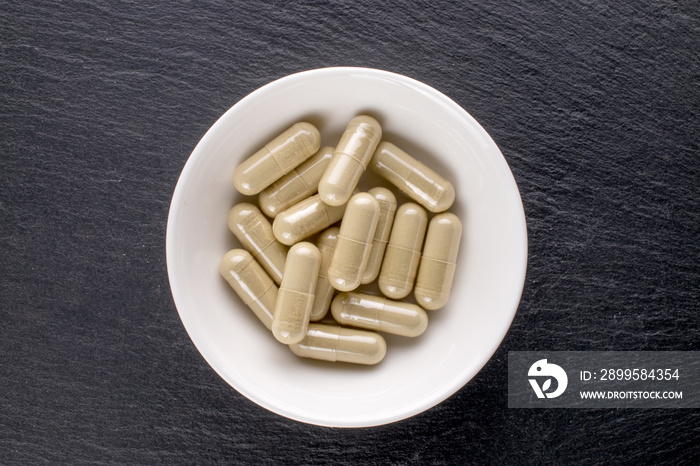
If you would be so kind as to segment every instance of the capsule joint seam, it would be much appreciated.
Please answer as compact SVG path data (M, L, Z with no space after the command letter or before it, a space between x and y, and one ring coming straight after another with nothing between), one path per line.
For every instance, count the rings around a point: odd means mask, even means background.
M423 260L437 262L450 265L456 265L456 262L452 262L443 260L441 259L435 258L428 256L423 255L421 258L421 260Z
M347 156L356 161L366 170L369 163L369 158L366 163L363 163L363 160L359 158L351 153L341 151L336 154L340 155L344 155Z

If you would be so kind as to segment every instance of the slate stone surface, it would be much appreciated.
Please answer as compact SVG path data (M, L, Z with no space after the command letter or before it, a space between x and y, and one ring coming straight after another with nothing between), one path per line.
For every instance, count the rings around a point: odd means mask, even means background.
M699 463L700 413L696 410L515 410L506 408L508 350L700 350L700 150L700 7L696 1L462 2L284 1L123 2L66 0L54 2L0 1L0 464L485 464L695 464ZM465 387L439 406L405 421L369 429L329 429L297 423L264 410L234 391L207 365L187 336L170 296L164 253L166 220L171 195L186 158L210 125L235 102L265 83L297 71L339 65L380 68L410 76L443 91L474 116L498 143L518 182L528 222L529 264L525 289L514 324L492 361Z

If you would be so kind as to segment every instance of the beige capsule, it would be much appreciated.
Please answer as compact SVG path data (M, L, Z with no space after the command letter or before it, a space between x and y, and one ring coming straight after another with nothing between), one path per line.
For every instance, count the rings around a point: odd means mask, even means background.
M364 172L381 138L382 132L380 124L372 117L365 115L359 115L351 120L336 147L332 161L324 173L318 187L319 193L323 202L335 206L342 205L348 202L361 176Z
M288 250L286 246L277 241L273 233L271 224L255 205L247 203L241 203L234 206L230 211L228 217L228 226L231 231L241 243L245 249L249 251L275 282L280 285Z
M322 202L319 193L300 202L280 213L273 221L273 232L278 241L289 246L325 229L342 218L346 208L346 204L339 206L330 206Z
M331 305L331 312L336 321L340 324L399 335L409 337L416 337L424 333L428 324L428 315L419 305L398 301L393 301L381 296L375 296L354 292L341 293L335 297Z
M220 263L220 273L246 305L251 309L268 330L272 329L273 313L279 290L275 284L249 252L241 249L232 249L225 254Z
M272 331L275 338L282 343L287 344L297 343L303 339L307 332L321 260L321 254L316 246L307 242L301 242L294 245L289 251L283 276L273 314Z
M245 195L253 195L257 194L317 152L320 146L321 137L317 128L308 122L300 122L293 125L268 143L261 149L237 166L234 171L233 180L236 190Z
M340 226L337 242L328 272L329 281L334 288L340 291L351 291L359 286L369 259L372 243L380 212L379 202L370 193L357 193L348 201L346 211Z
M371 365L379 363L385 356L387 347L385 339L381 335L370 331L347 328L335 325L311 323L304 339L298 343L289 346L292 352L297 356L333 362L345 362L358 364Z
M428 221L425 209L414 203L409 202L400 206L396 213L389 241L387 245L378 281L381 292L386 296L393 299L401 299L407 296L412 290L421 255L421 249Z
M429 224L422 256L418 271L414 293L417 303L425 309L434 310L442 308L448 301L456 268L456 263L462 232L462 224L457 216L449 212L436 215Z
M315 297L310 317L310 321L318 321L322 319L327 315L335 290L330 283L328 277L328 271L338 237L339 227L332 227L320 233L316 243L316 245L321 254L321 264L315 292Z
M267 216L274 218L282 211L315 193L321 178L332 158L334 149L328 146L322 148L313 156L263 190L259 195L258 199L261 209Z
M440 175L393 144L383 140L378 146L369 164L370 168L393 184L402 192L410 197L428 210L435 213L443 212L451 207L455 199L455 190L452 184Z
M369 194L373 195L378 201L380 205L380 213L367 265L361 283L366 284L373 282L378 276L380 271L385 250L392 227L397 206L397 201L395 196L390 190L380 187L376 187L369 190Z

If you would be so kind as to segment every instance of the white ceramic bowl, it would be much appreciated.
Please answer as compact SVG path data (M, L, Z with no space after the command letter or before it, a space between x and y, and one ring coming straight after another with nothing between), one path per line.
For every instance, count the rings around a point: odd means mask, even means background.
M173 297L184 326L203 357L226 382L255 403L287 418L318 425L340 427L374 426L397 421L429 409L456 392L480 370L496 350L512 322L523 288L527 258L526 224L521 199L509 167L492 139L467 112L439 91L410 78L385 71L361 68L327 68L294 74L265 85L238 102L220 118L202 138L185 165L173 195L167 227L167 265ZM217 268L224 252L239 246L227 227L227 213L236 202L255 200L238 194L231 181L235 166L296 121L310 121L321 130L323 145L335 145L351 117L368 112L381 122L385 140L391 141L438 171L455 185L457 196L452 211L463 220L464 229L452 295L446 308L429 312L430 323L424 335L415 339L386 335L388 350L385 359L377 366L357 366L300 359L276 340L222 279ZM370 173L363 180L364 188L380 181ZM399 203L409 201L401 194Z

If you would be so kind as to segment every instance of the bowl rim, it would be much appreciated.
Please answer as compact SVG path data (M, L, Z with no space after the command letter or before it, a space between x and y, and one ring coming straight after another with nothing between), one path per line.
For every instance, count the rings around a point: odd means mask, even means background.
M258 88L239 100L220 116L201 138L189 156L179 176L171 199L166 228L166 265L172 298L183 325L190 339L209 366L229 385L248 399L270 411L296 421L320 426L361 428L388 424L409 418L438 405L464 387L491 359L502 343L516 315L524 289L528 259L528 242L526 218L519 190L512 172L502 153L491 137L478 122L463 108L449 97L431 86L412 78L397 73L369 67L340 66L313 69L297 72L274 80ZM500 339L494 339L492 345L486 350L451 384L431 396L429 402L407 404L405 409L392 411L361 422L334 422L329 419L320 419L302 415L283 406L270 406L263 397L232 380L219 370L200 348L188 324L189 318L181 308L185 300L181 290L176 286L175 253L176 234L174 225L178 224L184 193L182 187L195 169L199 159L206 156L204 149L226 123L231 114L255 100L258 96L312 77L347 77L351 74L387 78L430 95L475 126L498 156L498 165L503 165L508 175L507 198L511 202L515 199L513 218L519 232L517 238L521 243L517 249L523 254L514 259L518 287L507 291L511 293L508 309L512 309L509 320L502 323Z

